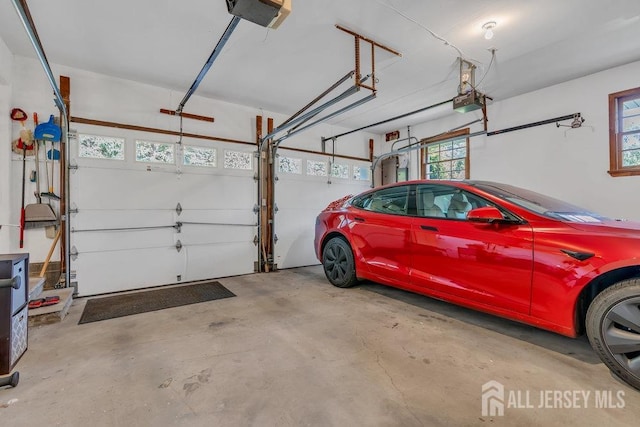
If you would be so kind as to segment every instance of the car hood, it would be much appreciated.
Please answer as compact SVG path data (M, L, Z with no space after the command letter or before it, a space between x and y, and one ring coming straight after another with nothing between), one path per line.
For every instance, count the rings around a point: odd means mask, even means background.
M608 219L597 222L581 223L573 222L569 222L568 225L575 229L588 233L592 233L605 234L615 236L632 238L636 238L640 239L640 222L620 220L613 220Z

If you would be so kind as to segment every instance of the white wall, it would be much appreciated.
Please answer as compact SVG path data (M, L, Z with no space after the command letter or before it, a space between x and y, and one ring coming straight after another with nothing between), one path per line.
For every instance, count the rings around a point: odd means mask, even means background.
M175 109L187 91L174 91L77 69L51 64L55 76L64 75L71 78L71 116L179 131L179 118L158 113L160 108ZM185 107L185 112L215 117L215 123L184 119L183 132L201 134L246 141L255 141L255 115L263 115L266 130L266 117L274 117L276 125L287 119L286 115L263 111L259 108L237 105L194 95ZM37 111L41 120L46 120L50 114L58 114L52 100L51 89L40 64L34 59L16 56L13 61L11 85L11 104L20 107L31 115L33 111ZM284 142L281 147L292 147L316 150L321 150L320 136L326 137L349 130L341 127L322 124ZM336 153L365 158L369 157L369 138L375 138L374 134L356 133L340 139L336 147ZM11 192L12 207L10 211L10 221L17 224L19 220L21 166L21 157L14 154L11 175L6 186ZM48 252L51 240L46 238L43 229L27 230L25 237L25 250L29 251L33 262L42 261ZM11 151L7 147L8 137L0 139L0 162L8 163L7 153ZM10 238L5 251L17 250L18 241L16 232ZM31 195L31 200L27 199L27 203L34 202L32 184L27 189L27 195ZM114 131L104 127L99 129L102 135L110 135ZM82 129L82 125L71 123L71 129ZM27 172L35 166L31 161L27 166ZM14 126L13 137L17 135L19 128ZM310 100L318 94L309 94ZM61 188L56 180L55 189ZM0 103L3 94L0 89ZM215 66L210 72L215 73ZM8 117L8 113L1 118Z
M580 129L558 128L553 124L536 127L489 137L482 136L470 139L470 178L480 180L490 180L507 183L545 193L611 217L640 220L640 199L636 196L640 182L640 176L614 178L609 175L608 94L640 86L640 61L498 102L490 103L488 109L489 131L501 129L580 112L586 121ZM478 111L464 114L453 114L442 119L412 126L412 134L420 138L432 136L473 120L481 115ZM482 130L481 123L471 126L471 132ZM417 164L414 156L410 165Z
M12 212L16 209L11 202L11 192L12 186L18 185L19 181L17 182L11 181L11 164L9 152L10 150L10 142L12 138L12 122L10 118L11 104L11 88L10 83L12 75L13 55L0 37L0 154L0 226L0 253L9 253L13 247L11 244L12 235L14 240L18 238L18 230L13 227L7 226L11 221L12 217Z

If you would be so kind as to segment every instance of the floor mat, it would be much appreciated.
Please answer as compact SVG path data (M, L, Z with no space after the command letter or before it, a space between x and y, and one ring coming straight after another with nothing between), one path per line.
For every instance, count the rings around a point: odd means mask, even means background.
M164 309L220 299L232 297L236 295L216 281L210 281L189 285L138 292L88 300L78 324L82 324Z

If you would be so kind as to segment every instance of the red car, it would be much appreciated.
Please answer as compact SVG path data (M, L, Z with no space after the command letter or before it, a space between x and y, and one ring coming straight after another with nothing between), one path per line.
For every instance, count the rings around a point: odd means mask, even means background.
M615 374L634 387L640 389L640 223L612 220L559 200L527 190L503 184L479 181L412 181L373 189L344 201L333 202L316 220L315 249L329 282L338 287L350 287L360 279L367 279L462 305L572 337L587 333L591 344L602 360Z

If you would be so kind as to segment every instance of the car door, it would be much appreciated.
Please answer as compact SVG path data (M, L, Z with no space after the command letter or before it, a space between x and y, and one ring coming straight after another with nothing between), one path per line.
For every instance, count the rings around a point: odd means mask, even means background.
M486 206L496 206L507 216L512 214L481 197L453 186L428 184L421 184L416 187L417 201L417 213L412 228L412 249L413 255L411 276L412 284L442 293L469 300L473 303L492 306L520 313L529 313L533 264L533 230L527 223L481 223L468 221L465 213L474 208ZM424 193L434 194L434 203L444 214L436 215L423 204Z
M407 185L400 185L368 193L354 200L352 207L348 215L352 243L355 254L364 263L369 274L373 278L377 277L395 283L408 283L411 263L411 230L413 217L409 216L415 209L414 197L410 191L415 186Z

